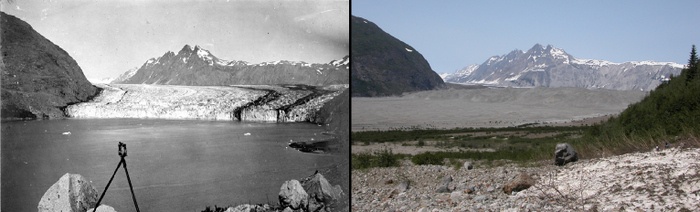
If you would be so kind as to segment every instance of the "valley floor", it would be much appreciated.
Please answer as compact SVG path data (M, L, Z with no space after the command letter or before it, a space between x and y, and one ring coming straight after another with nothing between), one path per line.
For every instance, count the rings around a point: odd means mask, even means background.
M477 127L507 127L533 123L547 124L555 125L573 121L619 113L629 105L642 99L647 93L638 91L592 90L576 88L533 88L529 89L507 88L486 88L482 89L451 89L428 91L405 94L400 97L360 98L352 98L352 131L384 130L391 129L424 128L443 129Z
M580 161L561 167L555 166L548 163L524 167L508 163L494 167L478 162L473 162L475 168L469 171L465 167L456 170L452 167L432 165L416 166L405 160L401 167L375 168L352 171L352 191L351 210L356 211L540 211L581 211L585 210L614 211L624 210L629 211L690 211L700 208L700 160L700 149L675 147L659 151L628 154ZM505 185L522 173L531 176L535 182L533 186L519 192L506 194L503 189ZM443 193L436 192L447 176L453 179L447 187L451 190Z

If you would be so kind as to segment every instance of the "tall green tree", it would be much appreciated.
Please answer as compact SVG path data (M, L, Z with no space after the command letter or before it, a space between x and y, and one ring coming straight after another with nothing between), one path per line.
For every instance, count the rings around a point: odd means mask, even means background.
M695 45L692 45L691 53L690 58L688 62L687 69L687 73L686 83L691 81L697 76L698 68L698 59Z

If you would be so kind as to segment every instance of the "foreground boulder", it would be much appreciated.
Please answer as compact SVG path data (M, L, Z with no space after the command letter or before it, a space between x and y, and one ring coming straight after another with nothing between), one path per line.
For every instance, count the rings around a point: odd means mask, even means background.
M566 143L561 143L556 145L555 150L555 165L561 166L567 164L565 163L574 162L578 160L578 156L576 151L575 150L570 144Z
M291 180L285 182L281 187L280 192L278 196L279 198L280 204L283 208L288 207L294 210L306 209L308 204L308 198L309 196L302 186L298 180Z
M107 205L101 204L98 208L96 212L116 212L116 210L112 207ZM90 208L87 212L95 212L94 208Z
M506 184L503 188L504 193L511 195L513 191L514 192L518 192L526 189L531 187L531 186L535 184L535 180L529 175L525 173L520 173L517 177Z
M239 205L235 207L230 207L226 210L223 212L249 212L268 211L274 211L272 207L271 206L266 204L262 205L256 205L246 204L242 204L244 205Z
M302 186L309 196L308 205L308 211L327 211L329 210L327 206L340 199L343 194L342 190L339 185L333 186L327 181L324 176L317 172L316 173L302 181Z
M66 173L55 183L47 190L39 202L38 209L39 212L47 211L78 212L85 212L90 208L94 208L98 199L98 192L88 180L79 174L72 174ZM101 206L97 211L103 211Z

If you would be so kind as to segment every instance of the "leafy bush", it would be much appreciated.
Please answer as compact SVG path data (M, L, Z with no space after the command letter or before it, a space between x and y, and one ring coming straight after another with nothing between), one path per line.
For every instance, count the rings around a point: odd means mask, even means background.
M385 149L387 148L370 153L366 153L354 154L352 156L351 163L352 169L361 169L377 167L391 167L399 165L399 160L403 157L402 155L394 154L391 149Z

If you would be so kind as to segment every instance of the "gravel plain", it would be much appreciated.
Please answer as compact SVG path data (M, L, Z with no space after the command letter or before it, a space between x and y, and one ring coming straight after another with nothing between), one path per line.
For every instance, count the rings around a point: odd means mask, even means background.
M352 211L562 211L696 211L700 206L700 160L700 149L682 148L675 147L663 150L628 154L597 159L583 160L560 167L547 164L537 164L533 166L522 166L508 163L493 167L484 167L482 163L473 162L474 168L470 170L463 168L457 170L452 167L432 165L415 166L406 160L401 167L379 168L352 171ZM532 186L519 192L505 193L503 188L523 173L535 180ZM443 186L446 178L452 179L447 186L448 192L438 192L439 187Z
M450 89L427 91L405 94L399 97L364 98L352 97L352 105L352 131L381 130L418 127L425 128L501 127L515 126L528 123L543 123L554 124L619 113L632 103L639 101L645 96L646 92L637 91L593 90L578 88L533 88L529 89L511 88L484 88L480 89Z

